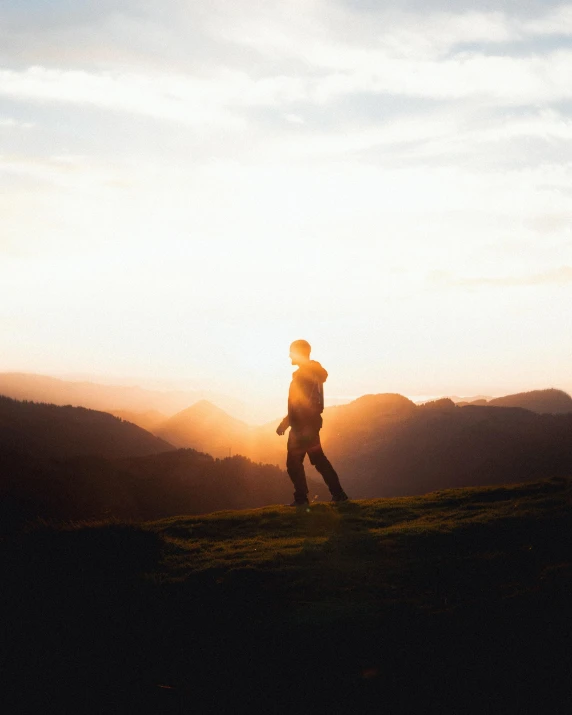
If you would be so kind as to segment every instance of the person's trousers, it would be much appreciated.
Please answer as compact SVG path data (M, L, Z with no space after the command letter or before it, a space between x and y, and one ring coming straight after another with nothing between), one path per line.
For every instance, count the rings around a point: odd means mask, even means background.
M308 489L303 462L307 453L311 463L322 476L332 495L336 497L343 493L337 474L323 451L320 440L319 429L311 428L291 429L288 437L287 454L287 471L295 487L294 497L296 501L303 501L307 499Z

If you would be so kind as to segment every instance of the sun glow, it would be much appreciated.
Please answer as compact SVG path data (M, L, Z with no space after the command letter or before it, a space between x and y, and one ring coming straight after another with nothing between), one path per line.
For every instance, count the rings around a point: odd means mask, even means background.
M16 42L20 26L15 23L0 71L0 94L5 102L0 119L0 217L0 316L5 326L0 368L44 372L77 372L197 381L238 394L247 402L281 394L290 371L286 348L295 336L306 336L330 373L325 394L359 394L389 390L407 394L496 393L555 384L569 389L568 370L571 278L569 120L562 104L570 95L570 52L553 30L568 23L566 12L547 7L537 18L511 8L511 13L418 10L407 15L374 8L364 16L347 7L316 2L295 17L250 3L226 4L223 15L168 3L171 12L159 17L149 5L137 42L130 23L110 18L104 6L89 20L89 41L77 44L82 32L58 34L58 21L44 29L34 26L37 41ZM156 23L165 39L162 53L147 32ZM535 53L515 53L514 42L529 42ZM197 48L189 66L188 47Z

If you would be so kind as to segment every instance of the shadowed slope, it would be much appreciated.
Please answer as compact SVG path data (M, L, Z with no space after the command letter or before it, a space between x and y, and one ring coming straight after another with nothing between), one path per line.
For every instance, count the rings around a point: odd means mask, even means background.
M277 507L169 519L133 527L119 524L87 525L61 531L41 530L3 543L0 552L5 582L3 600L6 628L2 645L9 685L19 705L49 703L83 712L131 712L367 713L386 712L564 712L571 696L569 635L572 625L572 490L570 480L549 480L533 484L439 492L420 497L359 502L337 509L328 505L312 505L308 511Z
M487 404L491 406L502 407L519 407L533 411L542 414L555 414L572 413L572 397L562 390L552 389L546 389L514 394L492 399Z
M355 424L345 417L342 406L338 422L324 421L323 442L329 456L335 465L348 492L356 498L418 494L438 488L490 484L540 478L548 474L563 475L572 473L572 414L558 415L540 415L523 409L482 406L457 407L449 400L439 400L393 416L381 416Z
M139 427L106 413L81 407L59 406L43 403L21 402L0 395L0 451L47 457L72 457L82 455L97 455L111 458L115 457L148 455L174 449L172 445Z
M155 410L150 410L142 412L135 412L127 410L110 410L106 410L106 411L123 420L137 425L150 432L154 433L155 429L167 419L167 416L160 412Z
M182 513L194 514L221 509L241 509L286 502L291 500L292 485L285 472L274 465L257 464L240 455L220 460L191 449L166 451L161 454L112 460L91 456L65 460L45 459L19 454L0 454L0 532L14 528L36 518L70 521L91 518L153 519ZM310 482L311 494L325 498L328 493L323 484Z

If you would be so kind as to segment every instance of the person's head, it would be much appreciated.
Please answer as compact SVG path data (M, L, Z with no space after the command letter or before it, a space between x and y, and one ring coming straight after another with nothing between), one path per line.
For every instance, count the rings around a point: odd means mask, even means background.
M301 365L309 361L310 358L311 348L310 344L305 340L295 340L290 346L290 352L289 356L293 365Z

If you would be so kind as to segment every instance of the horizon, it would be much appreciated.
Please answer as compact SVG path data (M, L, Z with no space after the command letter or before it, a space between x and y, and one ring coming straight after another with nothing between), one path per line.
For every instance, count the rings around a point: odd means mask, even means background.
M141 376L137 380L191 384L248 403L260 415L285 398L292 368L287 356L290 342L304 337L329 373L326 396L395 392L406 395L503 395L558 385L572 393L569 365L572 345L571 141L572 3L542 0L522 4L501 0L492 11L470 2L401 0L389 3L360 0L297 0L293 3L166 2L30 3L7 0L0 10L0 317L0 370L53 375Z
M140 389L154 393L183 395L187 393L197 393L185 407L163 411L169 417L202 401L209 402L232 417L243 421L252 426L267 424L281 418L286 408L286 394L272 396L264 403L243 400L232 394L225 394L200 388L194 383L190 385L184 381L166 380L161 388L162 381L158 380L147 381L143 378L121 378L116 376L105 381L105 377L100 375L80 374L49 375L45 373L28 373L20 371L0 371L0 378L4 375L22 375L32 377L49 378L76 385L87 384L96 387L111 387L133 389ZM570 391L551 385L538 388L525 389L514 392L502 391L496 394L480 392L406 394L395 390L374 390L357 395L325 395L325 408L347 404L367 395L399 394L417 404L445 398L459 401L480 399L484 398L488 400L509 395L539 390L556 389L570 395ZM109 404L108 411L129 411L138 414L153 408L153 405L143 410L132 407L116 407Z

